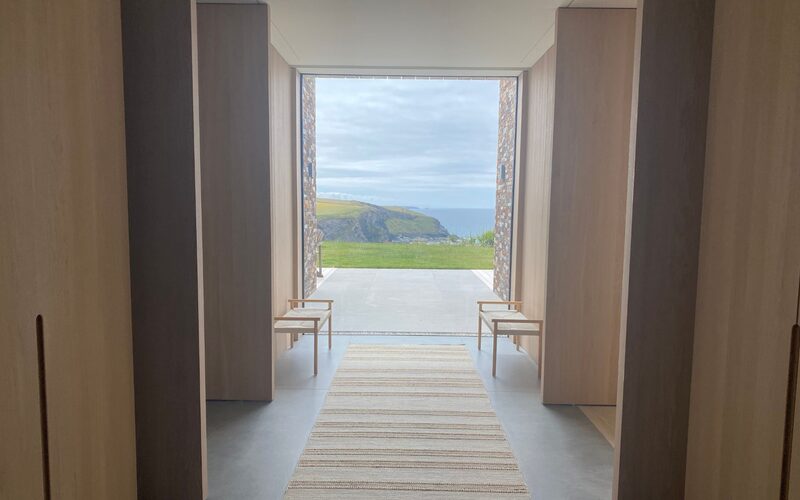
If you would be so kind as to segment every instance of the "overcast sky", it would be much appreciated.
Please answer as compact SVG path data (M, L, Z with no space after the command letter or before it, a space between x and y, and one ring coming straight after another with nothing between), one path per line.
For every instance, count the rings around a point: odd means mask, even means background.
M318 196L359 200L381 205L395 205L425 208L494 208L498 115L499 83L495 80L420 80L316 78L317 182Z

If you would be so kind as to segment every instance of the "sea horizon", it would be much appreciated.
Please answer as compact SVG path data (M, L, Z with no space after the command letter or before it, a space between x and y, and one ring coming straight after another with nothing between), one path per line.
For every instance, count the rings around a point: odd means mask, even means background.
M436 218L449 233L463 238L466 237L477 236L485 232L494 228L495 216L495 208L436 208L408 207L427 215Z

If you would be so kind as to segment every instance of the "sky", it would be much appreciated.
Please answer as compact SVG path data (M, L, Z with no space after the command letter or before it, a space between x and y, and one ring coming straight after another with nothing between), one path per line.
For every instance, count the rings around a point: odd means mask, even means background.
M498 124L499 82L495 80L443 80L316 78L317 197L354 199L374 204L423 208L494 208Z

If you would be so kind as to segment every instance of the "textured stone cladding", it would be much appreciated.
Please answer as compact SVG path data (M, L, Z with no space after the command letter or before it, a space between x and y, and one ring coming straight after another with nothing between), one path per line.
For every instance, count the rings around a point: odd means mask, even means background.
M493 289L498 296L505 300L509 300L511 261L511 251L513 200L513 189L515 154L517 84L517 78L500 79L499 86L499 118L496 185L496 210L494 244L494 276Z
M308 297L316 290L317 282L317 260L322 235L319 229L316 214L316 176L317 172L316 155L316 135L315 122L316 118L315 85L315 78L311 76L302 76L302 182L303 194L303 259L304 271L303 275L304 287L304 297Z

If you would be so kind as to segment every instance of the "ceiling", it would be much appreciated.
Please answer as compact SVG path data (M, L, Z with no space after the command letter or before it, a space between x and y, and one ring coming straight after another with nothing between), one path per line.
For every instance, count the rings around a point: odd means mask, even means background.
M375 72L392 73L391 69L405 73L472 74L512 74L529 67L554 43L555 11L560 7L636 7L636 0L269 0L271 15L272 43L289 64L307 71L328 72Z

